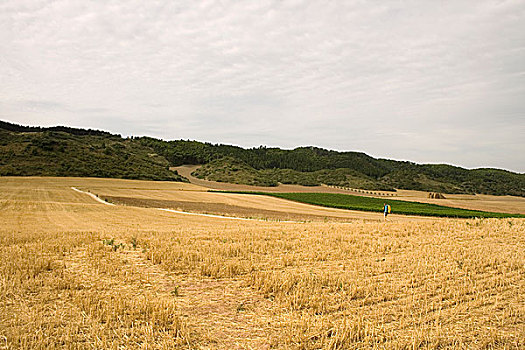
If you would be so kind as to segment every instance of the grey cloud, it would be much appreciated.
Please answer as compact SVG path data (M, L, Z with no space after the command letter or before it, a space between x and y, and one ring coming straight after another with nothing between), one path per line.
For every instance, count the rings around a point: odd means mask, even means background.
M17 101L17 103L21 108L33 110L67 110L67 107L63 104L56 102L51 101L27 100L20 100L22 101Z
M524 172L525 161L523 133L525 126L525 5L522 1L462 1L446 2L424 1L385 1L374 3L359 1L316 2L312 1L214 1L192 2L165 1L147 2L137 0L104 2L68 1L7 0L0 3L0 116L22 123L73 123L128 134L144 134L171 139L180 138L254 146L261 144L289 147L311 144L343 150L357 149L379 156L426 162L450 162L471 167L497 166ZM24 101L48 101L43 104L24 105Z

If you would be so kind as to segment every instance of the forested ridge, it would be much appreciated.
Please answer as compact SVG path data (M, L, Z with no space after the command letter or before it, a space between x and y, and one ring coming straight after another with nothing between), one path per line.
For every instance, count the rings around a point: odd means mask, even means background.
M199 177L217 181L269 186L274 186L280 183L288 183L312 186L325 184L377 190L409 189L450 193L477 193L525 196L525 175L492 168L470 170L446 164L433 165L374 158L360 152L340 152L314 147L299 147L292 150L264 147L246 149L236 146L185 140L166 141L149 137L136 137L126 138L103 131L72 128L60 126L48 128L23 126L0 121L0 175L38 175L114 177L159 180L182 180L176 173L169 171L168 167L186 164L205 164L194 174Z
M182 181L186 180L174 172L169 170L170 163L162 156L157 155L152 149L136 141L102 131L80 129L65 127L42 128L38 127L27 127L0 121L0 176L64 176L97 177L174 181Z
M259 185L277 185L277 182L307 185L326 184L378 190L384 190L397 188L450 193L472 193L525 196L525 175L498 169L476 169L470 170L455 166L443 164L417 164L412 162L377 159L360 152L338 152L315 147L301 147L291 150L263 147L245 149L236 146L179 140L165 141L147 137L138 138L141 143L150 147L163 156L173 165L192 164L207 164L195 174L211 180Z

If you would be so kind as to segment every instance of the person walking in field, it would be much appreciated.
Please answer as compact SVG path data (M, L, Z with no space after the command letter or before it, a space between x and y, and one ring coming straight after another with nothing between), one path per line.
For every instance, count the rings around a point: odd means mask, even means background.
M387 218L387 215L391 212L391 208L389 204L384 203L384 209L383 207L384 217L385 222Z

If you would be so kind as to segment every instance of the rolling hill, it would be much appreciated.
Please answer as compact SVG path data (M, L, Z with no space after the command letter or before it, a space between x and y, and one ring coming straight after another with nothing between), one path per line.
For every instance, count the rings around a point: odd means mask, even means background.
M46 128L24 127L0 121L0 176L63 176L96 177L173 181L185 181L182 177L168 169L169 164L165 158L156 154L152 149L138 142L105 132L93 130L76 129L64 127Z
M280 183L314 186L322 184L377 190L407 189L449 193L480 193L485 194L525 196L525 175L498 169L476 169L470 170L445 164L433 165L374 158L360 152L340 152L314 147L300 147L290 150L262 147L247 149L235 146L182 140L166 141L149 137L134 137L126 138L103 131L72 128L61 126L47 128L22 126L0 120L0 175L35 176L87 176L176 181L185 181L175 172L170 171L168 167L186 164L205 164L193 174L198 177L217 181L266 186L275 186Z

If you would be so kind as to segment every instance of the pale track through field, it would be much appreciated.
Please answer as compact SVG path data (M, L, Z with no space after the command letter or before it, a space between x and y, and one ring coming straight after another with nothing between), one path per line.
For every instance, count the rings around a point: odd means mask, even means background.
M223 216L219 215L208 214L188 212L170 209L168 208L151 208L154 209L174 213L178 214L191 215L208 217L215 218L225 219L238 220L268 221L268 220L248 218L238 217ZM88 195L100 203L111 206L115 206L115 204L105 201L100 198L92 193L80 190L74 187L71 187L74 191ZM281 220L278 222L301 223L298 221L288 221Z
M106 205L112 206L116 205L115 204L107 202L101 199L97 196L89 192L84 191L80 190L75 187L71 187L71 189L80 193L83 193L88 195L98 202L99 202Z
M238 220L255 221L270 221L272 220L267 220L251 218L235 217L216 215L211 214L207 214L188 212L181 211L165 208L152 208L158 210L175 213L179 214L192 215L224 219ZM280 223L303 223L299 221L282 220L277 221Z

